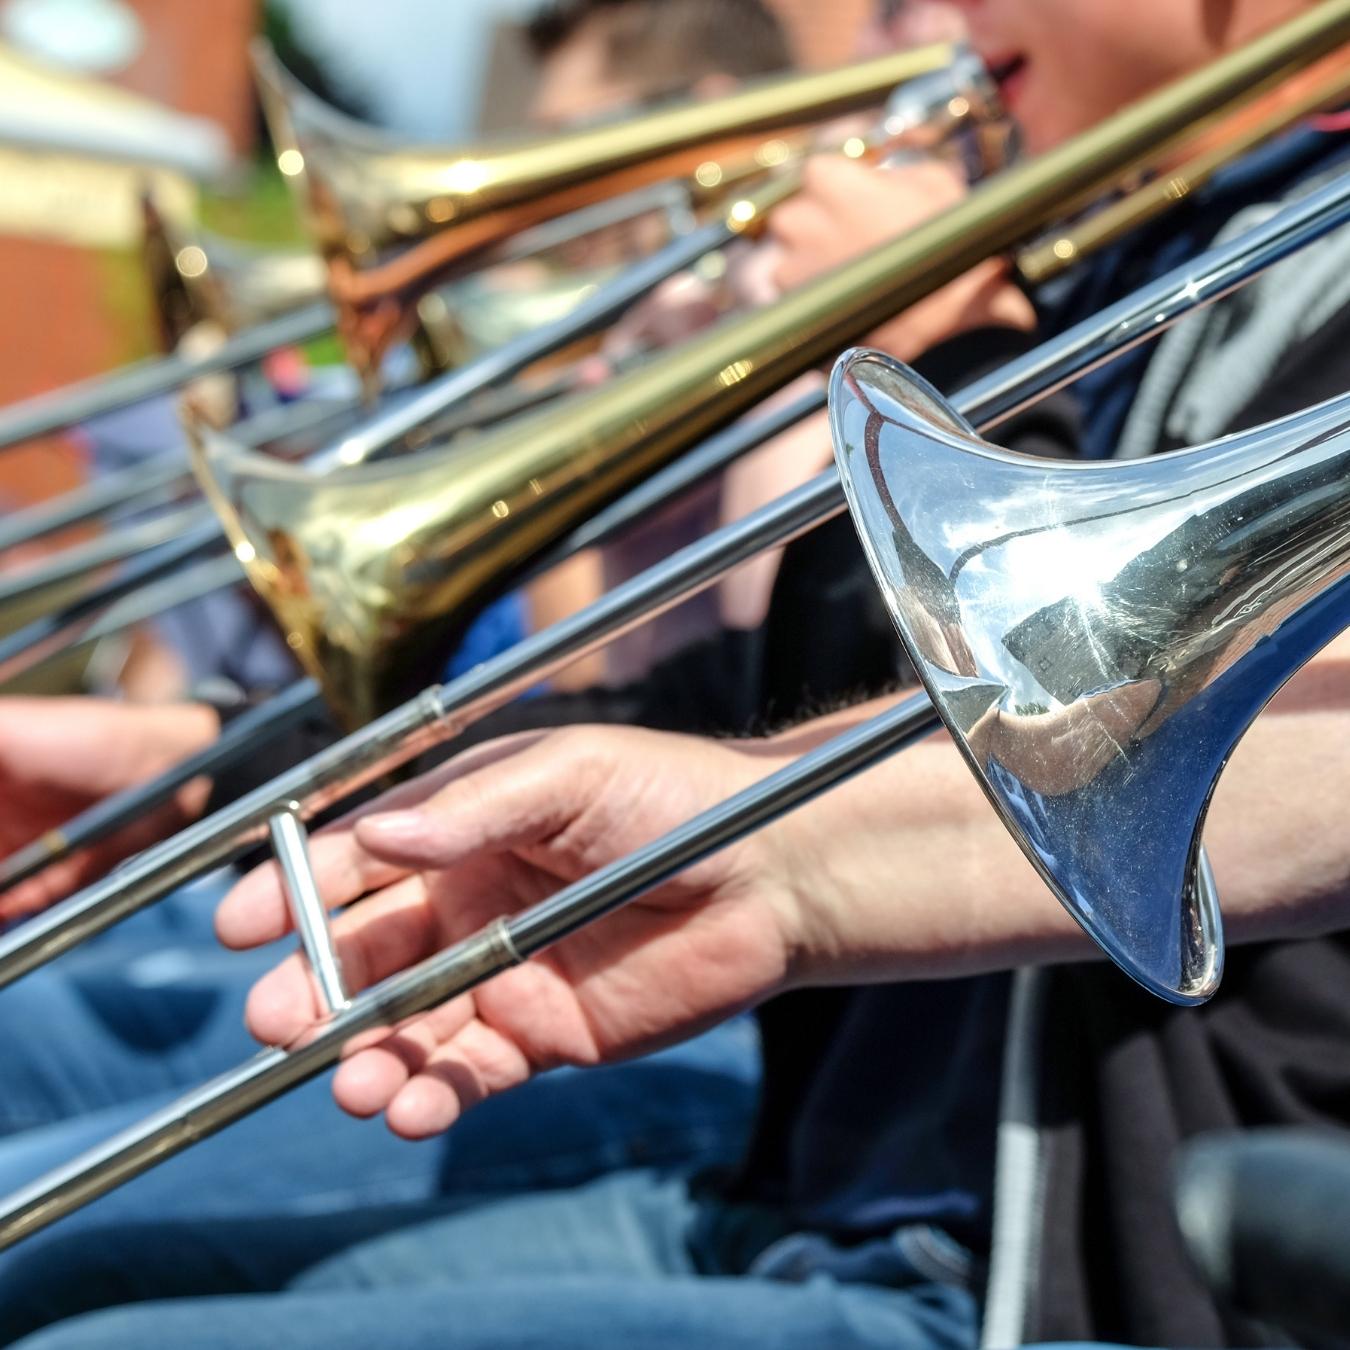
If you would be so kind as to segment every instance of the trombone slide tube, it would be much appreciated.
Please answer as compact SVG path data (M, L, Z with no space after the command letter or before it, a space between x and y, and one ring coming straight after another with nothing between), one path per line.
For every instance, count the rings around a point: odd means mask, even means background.
M277 348L309 341L334 329L334 310L325 302L316 302L237 334L206 355L191 358L177 354L136 363L130 367L15 403L0 410L0 449L47 435L139 402L170 393L195 378L252 364Z
M213 745L147 783L114 795L0 861L0 893L78 849L103 838L169 799L187 780L221 771L244 757L258 738L280 735L293 723L324 708L315 682L304 678L232 722ZM821 406L821 395L813 393L764 417L738 424L689 454L576 529L528 574L536 575L587 548L596 547L803 418ZM196 582L202 563L182 578L191 589L188 595L178 595L179 580L162 582L132 598L149 600L155 612L234 584L237 579L231 558L224 557L207 564L202 586ZM172 590L161 606L152 593L167 584ZM127 616L127 623L138 622L144 616L138 611ZM111 621L123 612L120 605L108 616ZM85 635L84 642L99 631L100 625Z
M13 678L80 641L109 607L145 585L167 577L186 564L207 556L228 553L228 545L213 514L204 506L193 511L194 522L175 540L157 547L113 578L58 610L40 617L0 639L0 681Z
M688 211L691 207L691 192L688 183L677 180L660 182L600 201L519 231L494 248L489 249L482 259L480 267L487 268L526 260L577 242L591 234L630 222L640 216L660 212L667 214Z
M170 543L203 515L199 506L185 505L124 525L115 531L104 533L17 571L11 576L0 576L0 609L71 581L87 580L115 564L123 563L153 549Z
M139 506L159 505L195 487L189 467L180 459L174 463L172 455L144 464L138 464L110 474L52 500L15 512L0 523L0 551L8 550L78 524L94 519L107 511L134 503Z
M369 989L291 1047L266 1050L0 1202L0 1249L7 1248L224 1127L335 1064L352 1035L396 1023L468 991L655 888L670 877L906 747L941 724L926 694L916 694L854 729L840 735L634 853L611 864L510 919L498 919L474 935Z
M113 605L105 612L89 621L71 625L45 650L24 659L24 673L38 677L49 666L67 656L86 652L107 638L159 617L176 608L239 584L239 567L233 554L224 553L199 560L184 570L151 582Z
M838 476L833 470L672 556L573 615L445 686L433 688L171 839L126 862L118 871L0 937L0 988L142 908L200 872L229 860L263 835L268 817L285 802L300 801L307 818L419 754L563 667L707 586L745 560L790 541L846 509ZM1111 357L1159 334L1189 312L1217 300L1350 217L1350 175L1289 206L1236 239L1205 253L956 395L954 405L980 430L993 426Z
M712 437L592 516L568 536L563 549L555 551L541 566L541 570L578 551L603 544L648 513L662 507L726 469L743 456L825 407L824 389L809 393L771 411L738 423Z

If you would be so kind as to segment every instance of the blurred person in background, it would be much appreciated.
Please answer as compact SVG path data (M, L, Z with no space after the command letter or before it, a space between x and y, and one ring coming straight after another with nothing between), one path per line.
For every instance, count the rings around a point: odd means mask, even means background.
M740 82L787 71L793 62L783 29L763 0L555 0L539 11L526 30L539 70L529 111L530 122L541 129L560 130L618 117L686 97L708 98L731 93ZM640 524L623 540L565 563L529 588L532 628L544 628L713 527L717 523L719 489L715 482ZM645 671L658 657L717 627L717 595L710 593L688 601L656 623L649 624L561 673L553 683L564 689L585 689L603 678L618 684ZM645 346L676 341L717 315L696 278L675 278L619 326L606 345L606 356L591 364L590 380L607 379L612 358L628 356ZM567 256L588 267L634 259L661 246L669 226L651 214L582 240ZM666 328L658 316L679 309L683 316ZM693 293L698 318L691 321L685 301Z

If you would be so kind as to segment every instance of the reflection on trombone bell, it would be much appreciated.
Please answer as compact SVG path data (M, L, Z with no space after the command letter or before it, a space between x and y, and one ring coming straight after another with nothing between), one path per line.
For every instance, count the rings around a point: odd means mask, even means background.
M840 360L831 391L832 422L844 485L866 552L915 668L986 792L1036 868L1108 953L1150 990L1185 1002L1209 997L1221 974L1221 927L1212 891L1198 871L1201 828L1218 775L1241 734L1282 683L1350 622L1350 396L1210 446L1139 461L1050 465L986 444L927 384L879 353L856 353Z

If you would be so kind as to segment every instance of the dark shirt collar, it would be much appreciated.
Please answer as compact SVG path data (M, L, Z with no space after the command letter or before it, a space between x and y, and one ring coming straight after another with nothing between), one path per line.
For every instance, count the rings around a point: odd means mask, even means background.
M1303 125L1227 167L1164 216L1092 258L1060 286L1047 287L1037 298L1043 332L1059 332L1206 249L1223 226L1245 206L1282 200L1299 182L1321 173L1350 158L1350 135L1322 131ZM1082 414L1082 454L1088 458L1108 458L1113 452L1155 344L1146 344L1080 380L1076 387Z

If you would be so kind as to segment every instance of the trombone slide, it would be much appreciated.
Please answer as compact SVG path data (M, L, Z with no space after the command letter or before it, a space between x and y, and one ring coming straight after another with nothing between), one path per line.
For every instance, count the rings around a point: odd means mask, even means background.
M6 938L11 978L72 944L75 930L97 932L206 866L223 861L282 804L301 799L306 811L318 810L389 764L404 762L431 741L448 737L471 715L546 676L550 670L713 580L734 563L803 532L843 509L839 479L829 473L748 518L689 548L567 621L443 689L434 689L230 808L124 867L124 886L104 882L52 911L36 941L14 967L15 946ZM247 1064L190 1094L142 1124L0 1202L0 1245L11 1245L335 1062L350 1036L363 1029L391 1024L473 985L572 930L572 921L622 904L625 884L642 887L761 817L744 794L673 835L576 885L509 924L502 922L368 991L294 1047L264 1051ZM1350 181L1345 180L1285 209L1262 226L1180 268L967 391L956 402L972 420L992 425L1036 398L1155 334L1201 304L1209 303L1346 218ZM776 795L783 810L834 775L851 773L934 726L935 711L918 695L748 791ZM1341 550L1350 536L1342 521Z
M586 654L711 584L740 563L792 540L845 510L845 501L838 475L831 470L630 580L580 611L447 685L434 687L377 721L167 841L127 861L113 874L0 937L0 988L144 907L195 875L237 856L263 836L268 817L280 803L299 800L309 818L394 769ZM1156 336L1190 312L1215 301L1350 218L1350 175L1277 213L1236 239L1207 252L959 393L953 404L976 428L987 429L1122 352ZM800 401L803 414L823 406L825 395L810 394Z

